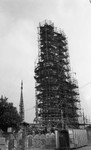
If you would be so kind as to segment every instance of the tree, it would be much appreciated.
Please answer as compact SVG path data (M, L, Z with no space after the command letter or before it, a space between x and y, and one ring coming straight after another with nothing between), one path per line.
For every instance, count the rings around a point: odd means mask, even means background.
M9 99L5 97L4 99L3 96L1 96L0 101L0 127L3 131L7 132L7 128L11 127L15 130L18 130L19 128L19 126L21 122L21 120L17 110L16 107L13 106L13 103L10 103L6 100Z

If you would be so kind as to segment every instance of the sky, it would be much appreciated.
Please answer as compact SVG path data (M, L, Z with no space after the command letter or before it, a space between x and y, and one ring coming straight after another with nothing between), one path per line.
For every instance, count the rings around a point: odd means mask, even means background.
M91 119L91 66L90 68L91 62L91 4L89 0L31 0L0 0L0 95L7 97L9 102L13 102L14 106L19 110L20 96L20 92L21 80L23 80L23 95L24 101L25 117L25 121L29 122L29 123L33 122L35 114L35 85L34 74L35 62L38 57L38 34L37 27L39 26L39 22L46 20L50 20L54 23L55 27L61 28L65 33L67 37L69 50L71 70L76 73L76 77L78 81L79 88L80 94L81 106L84 110L85 114Z

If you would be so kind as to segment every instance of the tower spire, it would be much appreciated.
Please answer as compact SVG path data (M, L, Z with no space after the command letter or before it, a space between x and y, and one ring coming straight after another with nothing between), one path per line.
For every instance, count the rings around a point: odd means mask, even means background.
M21 121L24 121L24 108L23 95L23 81L21 81L21 89L20 102L20 106L19 104L20 108L19 113L20 113Z

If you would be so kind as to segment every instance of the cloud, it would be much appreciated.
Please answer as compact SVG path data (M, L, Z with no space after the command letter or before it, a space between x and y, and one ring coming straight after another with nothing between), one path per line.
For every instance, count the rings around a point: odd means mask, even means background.
M7 0L9 1L5 0L1 0L0 2L0 6L3 10L3 11L7 13L13 17L13 19L17 19L16 20L20 18L27 18L34 19L34 18L38 19L39 16L43 16L43 15L47 16L49 14L50 16L50 12L52 14L53 12L53 15L56 8L57 3L58 4L55 0L54 1L52 0L48 1L50 0L43 1L43 0L32 1L34 0ZM53 7L50 7L51 6Z
M57 7L59 4L60 0L49 0L51 1L47 0L46 1L40 0L36 0L38 1L32 0L0 0L0 34L1 32L0 36L5 36L5 34L6 34L11 30L12 26L16 26L14 25L16 24L18 20L24 20L26 23L26 20L32 21L37 28L38 24L38 23L46 19L52 20L50 19L55 18L56 15L57 17L58 10L57 12Z
M84 15L83 10L84 12L87 8L88 10L88 1L86 0L79 0L81 1L77 0L67 0L69 1L65 0L60 0L59 3L58 8L58 12L61 18L67 19L67 20L71 21L72 17L74 20L78 20L76 19L80 17L79 16L83 17Z
M30 3L31 5L31 1L27 0L26 1L24 0L20 1L22 0L1 0L0 3L0 5L4 12L11 14L12 16L18 18L24 16L25 16L28 11L29 7L31 10Z
M91 83L90 82L86 84L80 88L80 95L81 103L81 107L84 108L85 115L87 115L91 117L91 110L90 112L91 108Z
M19 57L26 54L27 55L29 51L29 48L33 46L34 46L33 43L34 37L35 37L34 35L35 29L32 22L28 20L24 21L26 20L19 20L11 29L7 35L6 33L6 36L2 39L1 40L1 45L3 49L2 53L3 57L5 53L6 54L8 55L6 57L12 56L12 54L15 58L15 60L17 56L17 58Z
M3 11L1 8L0 11L1 9L0 14L0 38L4 38L2 37L5 36L8 32L9 34L9 32L12 27L12 23L13 23L10 16L8 15L4 12Z

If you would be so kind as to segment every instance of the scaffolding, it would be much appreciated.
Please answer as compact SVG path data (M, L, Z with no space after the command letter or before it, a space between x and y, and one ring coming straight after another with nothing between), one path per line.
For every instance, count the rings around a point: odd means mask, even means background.
M77 90L78 86L72 81L71 72L70 62L68 48L68 44L66 36L64 32L55 28L53 23L50 21L44 21L43 23L39 23L38 32L38 50L39 48L38 55L38 62L36 63L35 70L35 75L34 77L36 81L35 85L36 103L36 122L41 124L44 125L49 125L49 124L53 126L57 125L59 121L64 122L65 125L71 124L72 125L78 125L78 117L79 115L77 110L79 109L77 103L80 103L79 98L77 98L78 94L79 94Z

